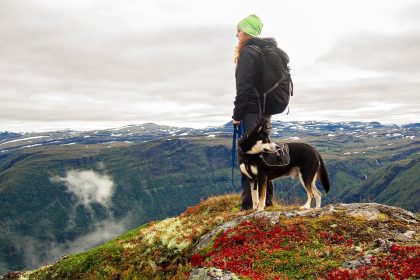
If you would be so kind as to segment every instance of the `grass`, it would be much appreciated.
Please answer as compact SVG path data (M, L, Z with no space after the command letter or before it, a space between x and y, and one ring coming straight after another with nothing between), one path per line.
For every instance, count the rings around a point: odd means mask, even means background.
M239 195L226 195L211 198L187 209L183 214L174 218L169 218L159 222L151 222L139 228L133 230L103 245L83 253L68 257L44 269L28 273L27 278L32 279L184 279L191 269L190 256L191 247L200 237L218 224L231 219L239 215L238 207Z
M192 252L200 237L214 229L217 225L251 213L253 211L240 211L240 196L234 193L207 199L188 209L179 216L149 223L139 228L134 229L107 243L83 253L67 257L52 265L27 273L23 277L28 279L187 279L193 267L214 267L233 272L243 279L362 279L366 278L375 279L407 279L419 277L420 273L416 265L420 257L420 248L417 243L411 244L397 244L392 247L390 252L376 250L375 240L397 232L405 232L410 229L409 225L391 219L387 213L381 213L376 220L369 220L362 217L346 216L345 209L336 206L334 211L322 215L298 216L287 219L281 216L279 222L273 225L268 218L248 218L229 230L219 231L205 248L194 254ZM342 267L345 262L356 260L368 254L373 255L371 264L358 267L351 270ZM268 211L289 211L298 209L295 205L284 207L276 204Z

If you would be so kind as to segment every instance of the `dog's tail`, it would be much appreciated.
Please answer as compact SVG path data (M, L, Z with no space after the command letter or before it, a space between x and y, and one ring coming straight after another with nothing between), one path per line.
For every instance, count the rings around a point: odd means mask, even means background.
M318 172L318 176L326 192L328 193L330 189L330 182L328 174L325 166L321 156L319 154L320 166Z

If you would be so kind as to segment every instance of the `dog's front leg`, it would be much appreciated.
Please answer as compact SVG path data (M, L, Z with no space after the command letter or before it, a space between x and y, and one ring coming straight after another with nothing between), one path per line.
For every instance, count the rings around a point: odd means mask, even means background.
M265 179L261 185L261 193L259 195L259 204L258 211L263 211L265 207L266 202L267 190L267 179L266 181Z
M258 208L259 204L258 186L257 182L255 181L250 181L251 194L253 206L253 209L256 210Z

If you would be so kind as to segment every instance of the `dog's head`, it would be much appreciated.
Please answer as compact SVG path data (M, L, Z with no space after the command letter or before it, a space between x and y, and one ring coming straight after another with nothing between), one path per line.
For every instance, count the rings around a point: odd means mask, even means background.
M266 123L262 122L255 127L252 131L246 134L239 140L238 145L243 152L249 154L258 154L264 152L276 152L278 148L277 144L272 143L267 132Z

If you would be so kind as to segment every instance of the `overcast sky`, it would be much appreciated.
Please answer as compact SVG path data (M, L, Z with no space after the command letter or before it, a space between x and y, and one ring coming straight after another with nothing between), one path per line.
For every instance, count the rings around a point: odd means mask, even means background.
M38 131L69 128L78 129L93 129L151 122L178 126L201 127L222 125L231 119L235 90L233 53L236 42L236 25L242 18L252 13L259 15L264 23L262 37L275 37L280 45L290 56L295 89L289 115L276 115L275 120L358 120L400 124L420 121L420 2L412 0L350 0L228 1L169 0L165 1L79 0L66 1L46 0L29 1L17 0L0 0L0 131Z

